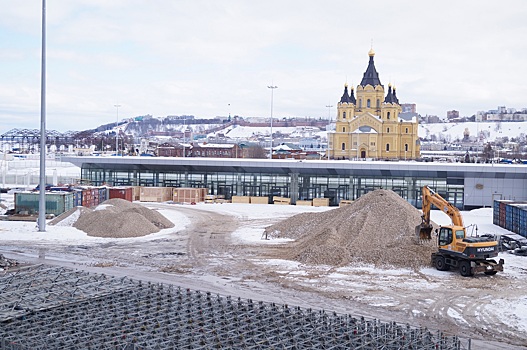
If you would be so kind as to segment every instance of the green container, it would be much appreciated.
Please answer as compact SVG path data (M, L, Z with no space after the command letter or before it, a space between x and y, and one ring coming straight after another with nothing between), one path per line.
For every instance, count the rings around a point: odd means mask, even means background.
M53 214L57 216L73 208L73 193L69 192L46 192L46 214ZM37 214L39 210L39 192L19 192L15 194L15 213L21 213L25 212L29 214Z

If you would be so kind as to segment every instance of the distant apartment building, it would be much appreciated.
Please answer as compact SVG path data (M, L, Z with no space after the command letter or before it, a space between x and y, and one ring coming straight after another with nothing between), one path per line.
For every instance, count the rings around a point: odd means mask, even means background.
M483 122L487 121L490 122L513 121L527 121L527 108L523 108L519 111L513 108L507 108L504 106L499 106L496 110L482 111L477 112L476 117L476 121Z
M417 113L416 110L416 104L414 103L404 103L400 105L402 109L401 113Z
M447 120L454 120L459 118L459 111L455 110L450 110L452 111L447 111Z
M440 123L443 121L436 115L426 115L420 118L423 123Z

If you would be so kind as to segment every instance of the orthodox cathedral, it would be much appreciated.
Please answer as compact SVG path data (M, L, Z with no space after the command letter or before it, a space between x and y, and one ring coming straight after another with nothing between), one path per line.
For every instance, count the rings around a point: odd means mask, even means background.
M420 157L420 151L418 135L418 121L415 116L406 118L401 114L402 110L397 96L395 87L389 84L387 92L381 82L374 64L375 53L372 48L369 52L369 63L361 82L354 91L353 87L349 90L345 83L344 92L337 106L337 117L334 131L328 133L329 146L328 151L329 159L363 159L367 158L382 159L415 159Z

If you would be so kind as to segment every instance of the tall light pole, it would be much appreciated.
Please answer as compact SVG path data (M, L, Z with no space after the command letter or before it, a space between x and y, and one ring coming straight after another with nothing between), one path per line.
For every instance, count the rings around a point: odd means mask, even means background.
M38 232L45 232L46 226L45 218L46 206L46 197L45 193L46 183L45 169L46 167L45 163L46 151L46 98L45 100L46 92L46 1L42 0L42 46L41 69L41 119L40 142L40 163L39 186L39 204L38 227Z
M272 159L273 145L273 132L272 128L273 124L273 97L274 89L278 88L279 87L275 86L272 85L267 87L271 89L271 110L270 117L271 115L270 130L271 133L270 138L271 139L270 146L270 157L268 158Z
M120 155L119 154L118 147L118 125L119 115L118 111L121 106L120 104L115 104L114 107L116 107L117 112L116 127L116 156Z
M328 109L328 127L330 126L331 120L331 108L334 106L332 105L326 105L326 106ZM326 155L328 161L330 159L329 148L329 133L328 136L328 144L326 150Z
M331 107L332 109L333 105L326 105L326 106L328 109L328 120L331 121Z

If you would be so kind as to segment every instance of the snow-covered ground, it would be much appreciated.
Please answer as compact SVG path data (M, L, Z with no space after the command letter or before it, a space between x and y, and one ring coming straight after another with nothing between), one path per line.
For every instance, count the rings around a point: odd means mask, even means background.
M402 269L386 270L368 266L338 267L340 268L320 267L316 270L293 261L277 259L259 259L253 261L256 266L271 270L286 281L295 280L298 285L323 287L330 293L338 288L351 291L367 290L374 283L379 293L365 293L361 298L371 306L389 309L399 305L398 309L406 309L415 318L422 317L423 309L414 308L411 304L406 306L389 294L391 289L403 280L406 288L415 293L426 290L450 294L449 289L460 285L461 278L456 272L440 272L431 267L421 269L418 277L414 271ZM176 224L175 228L167 229L144 237L132 238L101 238L88 236L85 232L76 229L71 226L75 217L58 226L46 225L46 232L39 232L35 222L22 222L0 221L0 237L5 244L35 245L39 246L56 244L73 247L120 243L138 244L170 238L189 227L191 220L185 211L178 211L178 205L167 204L156 209ZM527 298L524 293L525 281L527 274L527 257L516 256L506 253L500 253L500 258L505 258L505 271L499 274L499 280L490 277L489 283L501 283L505 280L510 287L504 288L503 294L489 294L484 306L479 307L471 316L489 322L494 319L501 324L509 325L518 332L527 333ZM279 220L287 218L298 213L309 212L315 213L334 209L326 207L321 207L245 204L211 204L199 203L194 206L181 206L222 215L229 215L238 218L243 224L230 234L230 239L243 245L266 246L286 243L286 240L262 240L264 228ZM491 207L462 212L465 225L473 228L478 227L477 234L503 234L509 231L492 224L493 213ZM441 312L461 325L472 320L462 313L469 301L460 299ZM450 218L441 211L432 211L432 220L439 224L450 224ZM8 208L13 206L14 194L1 193L0 203ZM76 167L61 167L60 171L74 176L81 171ZM433 305L438 302L424 295L419 303ZM464 293L469 300L478 288L470 287ZM365 282L360 276L368 275L371 280ZM35 187L33 182L28 188ZM468 230L469 234L477 232ZM217 280L224 281L224 277Z
M500 123L494 122L467 122L463 123L444 123L422 124L419 125L418 136L422 138L430 138L433 134L438 140L443 139L452 142L456 140L463 140L465 129L469 130L469 137L475 137L480 136L482 141L487 142L491 142L506 136L510 139L519 137L523 134L524 138L527 134L527 122L504 122Z
M39 232L35 223L23 222L0 221L0 236L4 242L15 241L25 244L60 244L74 247L95 245L103 243L125 243L138 244L176 235L186 229L191 222L185 211L178 211L179 207L189 208L224 215L236 216L243 223L231 235L232 241L252 246L282 244L286 240L262 240L264 228L277 221L299 213L308 212L316 213L334 209L327 207L290 206L247 204L211 204L200 203L191 206L187 205L166 204L156 209L176 224L175 228L167 229L144 237L134 238L104 238L90 237L85 233L70 226L76 218L71 218L62 225L46 225L46 232ZM390 292L394 285L404 280L405 288L415 291L426 290L441 294L445 285L458 284L461 277L455 272L440 272L431 267L423 268L419 273L420 277L413 271L406 269L384 270L369 266L352 266L336 268L326 267L317 267L318 271L293 261L277 259L260 259L254 262L263 269L272 269L277 275L283 275L285 280L302 279L300 284L322 286L329 292L334 289L365 290L372 287L372 280L364 280L356 276L367 275L375 281L375 288L381 292L375 294L367 293L363 294L363 300L373 307L388 309L400 304L400 300L394 299ZM502 324L506 324L520 332L527 332L527 297L520 292L501 297L493 296L478 313L482 313L481 319L489 314ZM500 234L509 232L492 224L492 208L485 208L462 212L465 225L477 225L479 234L489 233ZM509 281L524 281L527 268L527 258L500 252L500 257L505 259L505 271L499 275ZM457 303L441 312L459 324L466 324L468 319L462 314L466 301L457 299ZM450 224L449 216L440 211L432 211L432 220L439 224ZM1 194L2 203L9 204L13 199L13 194ZM433 297L427 299L423 293L423 298L420 302L426 304L438 303ZM423 317L417 307L409 312L416 318ZM466 298L471 299L468 288ZM489 280L490 284L498 281Z

